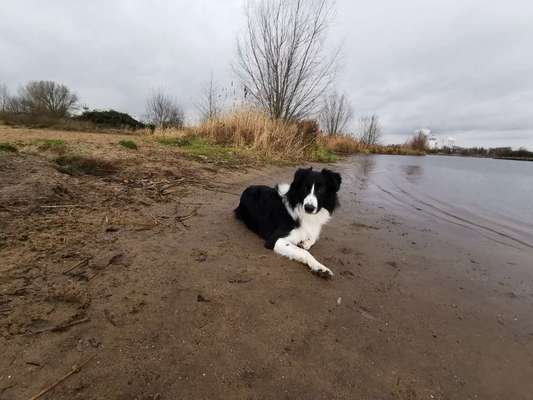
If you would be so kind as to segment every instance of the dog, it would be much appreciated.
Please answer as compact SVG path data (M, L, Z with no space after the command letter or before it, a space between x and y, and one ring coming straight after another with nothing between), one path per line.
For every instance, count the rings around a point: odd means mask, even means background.
M329 278L333 276L333 272L315 259L308 250L314 245L319 238L322 226L329 221L334 211L339 205L337 193L339 191L342 179L340 174L330 170L315 171L311 168L299 169L295 172L292 184L278 184L274 188L261 185L250 186L244 190L240 198L240 203L234 211L236 218L242 221L247 227L265 240L265 247L274 251L278 254L300 262L307 265L312 272L324 278Z

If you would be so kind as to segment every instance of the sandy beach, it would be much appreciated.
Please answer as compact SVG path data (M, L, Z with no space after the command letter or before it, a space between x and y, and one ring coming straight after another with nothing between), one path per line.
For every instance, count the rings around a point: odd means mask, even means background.
M111 216L122 204L117 191L116 203L99 203L111 220L70 242L53 241L40 248L35 236L25 237L12 226L18 218L28 219L28 214L13 216L5 206L2 212L2 229L9 241L1 250L4 265L0 271L0 348L0 399L27 399L51 385L89 357L95 357L45 395L55 399L529 399L533 390L533 346L531 249L499 244L460 226L400 208L383 196L366 195L367 179L354 167L365 160L360 156L329 167L342 173L341 206L312 250L313 255L336 273L329 282L311 275L303 265L279 257L264 248L261 240L232 218L239 193L250 183L272 184L290 180L295 167L266 167L242 171L202 166L202 178L211 185L191 185L181 197L126 206L132 215L143 214L150 223L147 227ZM46 209L37 217L53 224L57 213L70 213L70 222L54 226L55 231L75 227L84 232L88 211L75 208L68 210ZM17 172L18 185L35 184L35 176L44 169L23 175ZM14 163L3 164L2 194L12 183L7 172ZM72 193L91 182L80 179ZM171 164L182 171L191 163ZM108 181L109 191L119 183Z

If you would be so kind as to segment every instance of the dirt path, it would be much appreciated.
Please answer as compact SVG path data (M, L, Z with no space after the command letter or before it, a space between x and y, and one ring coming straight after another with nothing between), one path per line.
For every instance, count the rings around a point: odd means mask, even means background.
M311 252L337 274L331 282L314 277L302 265L280 258L263 248L262 242L233 219L231 211L238 200L236 195L251 182L269 184L290 179L294 168L272 168L242 172L203 170L201 185L191 183L181 195L162 201L121 203L120 196L106 209L118 211L109 223L76 236L71 227L82 226L88 213L78 210L47 209L43 217L54 221L53 213L66 213L54 232L70 226L66 244L21 237L27 247L9 246L0 250L11 263L1 269L0 318L2 328L0 370L0 399L27 399L54 382L92 354L97 354L81 371L62 382L46 398L65 399L527 399L533 391L533 329L529 320L533 292L518 296L510 289L517 278L530 279L522 258L512 254L471 246L437 227L430 228L356 198L361 182L347 178L340 198L343 205ZM513 276L500 268L503 262L513 264ZM111 191L120 186L113 180L104 182ZM99 211L92 201L89 215ZM80 186L97 184L90 178ZM181 179L177 168L172 179ZM14 248L21 259L14 262Z

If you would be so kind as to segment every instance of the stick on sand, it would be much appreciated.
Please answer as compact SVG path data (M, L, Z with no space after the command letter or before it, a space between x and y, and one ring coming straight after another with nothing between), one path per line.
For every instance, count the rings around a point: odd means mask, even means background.
M54 383L50 385L37 394L30 398L30 400L36 400L38 399L50 391L72 375L80 371L82 368L84 366L96 356L96 354L94 354L91 356L79 365L74 365L70 371Z

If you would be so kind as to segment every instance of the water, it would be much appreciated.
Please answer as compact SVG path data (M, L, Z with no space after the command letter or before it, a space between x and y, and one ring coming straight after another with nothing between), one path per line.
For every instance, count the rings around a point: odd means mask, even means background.
M358 195L364 196L386 207L398 207L415 214L429 216L463 228L494 241L515 247L533 249L533 162L440 156L411 157L401 156L372 155L353 158L354 169L349 168L346 172L348 180L358 181Z

